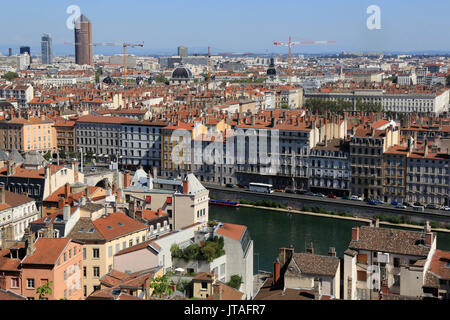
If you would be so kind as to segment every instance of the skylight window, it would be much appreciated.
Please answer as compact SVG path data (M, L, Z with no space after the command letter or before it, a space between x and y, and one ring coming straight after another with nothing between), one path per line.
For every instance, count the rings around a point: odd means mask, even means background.
M88 230L88 233L93 233L94 232L94 228L92 228Z
M83 232L84 230L84 228L80 228L78 232Z
M108 225L109 226L105 226L109 229L112 230L112 227Z
M120 222L116 223L120 226L123 226L123 223Z

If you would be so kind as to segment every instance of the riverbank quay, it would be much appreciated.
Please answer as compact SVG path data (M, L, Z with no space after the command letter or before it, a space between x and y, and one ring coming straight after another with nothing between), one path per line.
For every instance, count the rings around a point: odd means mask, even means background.
M427 209L423 212L419 212L408 208L404 209L396 208L390 205L385 204L381 205L370 205L366 202L340 199L323 198L319 197L295 194L283 193L279 193L275 192L270 194L254 192L239 188L229 188L220 186L204 184L210 191L210 197L217 199L237 201L244 199L248 201L260 201L269 200L278 202L294 210L305 211L304 207L319 207L326 211L336 211L334 212L344 211L354 216L370 219L380 215L385 215L391 217L398 217L403 216L407 217L408 222L418 223L422 224L426 221L434 221L446 224L450 222L450 214L444 211Z
M241 207L255 208L260 209L271 211L276 211L283 212L289 214L301 214L305 215L325 217L329 218L338 219L349 220L363 222L370 224L373 220L373 219L358 217L341 216L337 215L313 212L297 210L286 208L274 208L270 207L258 206L246 204L240 204ZM378 221L380 225L393 226L404 228L418 229L422 230L424 226L420 226L408 224L399 224L382 221ZM433 231L450 233L450 229L436 228L432 228Z

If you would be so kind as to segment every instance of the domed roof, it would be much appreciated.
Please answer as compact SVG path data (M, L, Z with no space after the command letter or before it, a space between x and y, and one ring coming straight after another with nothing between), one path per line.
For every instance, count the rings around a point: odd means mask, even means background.
M103 83L107 84L109 85L114 83L114 80L109 76L107 76L107 77L103 79Z
M174 79L190 79L194 76L192 76L192 72L188 68L183 65L181 65L179 66L173 70L171 78Z
M275 76L277 75L277 71L275 67L274 60L275 59L271 58L269 67L266 72L266 75L269 76Z

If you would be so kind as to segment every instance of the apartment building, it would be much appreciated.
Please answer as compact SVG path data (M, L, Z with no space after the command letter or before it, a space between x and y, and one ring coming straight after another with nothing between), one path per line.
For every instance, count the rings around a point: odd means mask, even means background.
M448 153L442 153L435 149L429 151L429 145L426 139L422 150L415 150L410 153L407 158L406 185L406 197L409 202L418 202L424 204L449 205L449 173L450 157Z
M68 156L77 152L76 139L75 121L65 120L56 120L54 126L56 134L57 140L57 147L59 152L64 151L67 156Z
M4 287L0 289L9 290L25 297L29 300L35 300L39 299L39 295L35 290L43 285L49 284L52 290L51 294L46 295L45 298L49 300L59 300L63 299L74 300L79 300L83 299L82 292L83 279L80 275L80 271L83 267L82 252L82 245L79 243L68 238L39 238L35 241L34 234L27 230L25 236L25 241L7 247L0 250L0 284Z
M116 160L120 154L122 135L122 124L133 122L129 119L124 117L111 117L87 115L78 118L75 125L76 137L76 144L77 148L82 150L84 155L90 153L95 158L101 161L104 160Z
M83 279L84 284L83 291L83 296L87 297L93 292L100 289L100 278L109 272L113 269L113 257L115 253L139 243L147 240L148 234L148 226L135 220L120 212L116 212L94 217L81 217L67 237L83 244Z
M362 102L380 103L384 111L414 113L433 113L438 114L448 110L449 102L449 89L444 89L434 92L422 92L418 91L404 92L398 92L392 93L382 89L356 89L354 90L348 90L333 92L329 92L329 90L322 90L322 92L309 92L305 93L305 99L318 98L330 100L334 101L340 99L354 103L358 100Z
M318 144L310 150L308 166L309 188L312 192L319 192L326 195L330 193L339 196L348 195L350 191L350 176L349 153L349 146L348 141L338 139L334 139L323 143Z
M407 200L406 197L406 188L407 166L407 158L413 146L407 147L400 145L394 145L383 153L383 169L382 173L383 177L383 200L388 203L395 201L402 203ZM410 139L410 146L412 143Z
M400 143L400 138L399 129L396 124L385 120L380 120L373 124L360 125L356 129L354 134L350 139L350 156L351 178L351 194L356 195L363 196L364 198L381 199L383 195L383 154L389 147Z
M150 169L154 167L161 168L161 129L167 126L168 123L160 121L143 121L141 122L122 123L121 128L121 134L119 164L124 168L137 168L140 166Z
M25 107L28 102L33 99L34 95L34 88L30 85L23 85L14 84L10 85L0 85L0 98L7 99L12 99L17 101L19 107Z
M0 238L0 246L2 246L2 233L5 228L5 232L9 227L11 234L7 237L11 240L21 240L24 234L25 230L29 225L33 221L40 217L40 213L37 209L34 199L22 194L18 194L5 190L5 186L0 186L0 231L1 229Z
M136 172L129 186L125 185L123 191L126 202L133 201L140 210L149 210L156 211L161 210L168 213L169 225L159 225L164 231L167 227L171 230L175 230L197 223L206 224L209 216L209 192L199 181L193 174L188 174L184 180L171 180L167 179L153 178L151 174L147 174L143 169L136 170ZM161 230L150 228L151 234L160 232ZM154 172L153 176L157 176Z
M405 297L420 298L424 295L423 289L426 272L429 268L431 261L436 249L436 234L432 233L428 223L425 226L423 232L411 231L378 227L378 221L375 225L356 227L352 228L352 239L347 249L344 253L344 261L343 298L350 300L378 300L381 294L392 294Z
M57 144L56 133L53 121L48 119L44 116L39 117L31 117L27 119L23 118L14 118L9 121L4 121L0 122L0 148L6 150L10 151L14 149L20 152L38 151L42 153L49 151L53 152L57 150Z

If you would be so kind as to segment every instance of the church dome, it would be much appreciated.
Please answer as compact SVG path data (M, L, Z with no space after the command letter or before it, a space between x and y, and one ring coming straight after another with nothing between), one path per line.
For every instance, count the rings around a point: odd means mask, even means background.
M191 72L190 69L182 65L179 66L173 70L171 78L174 79L190 79L193 77Z

